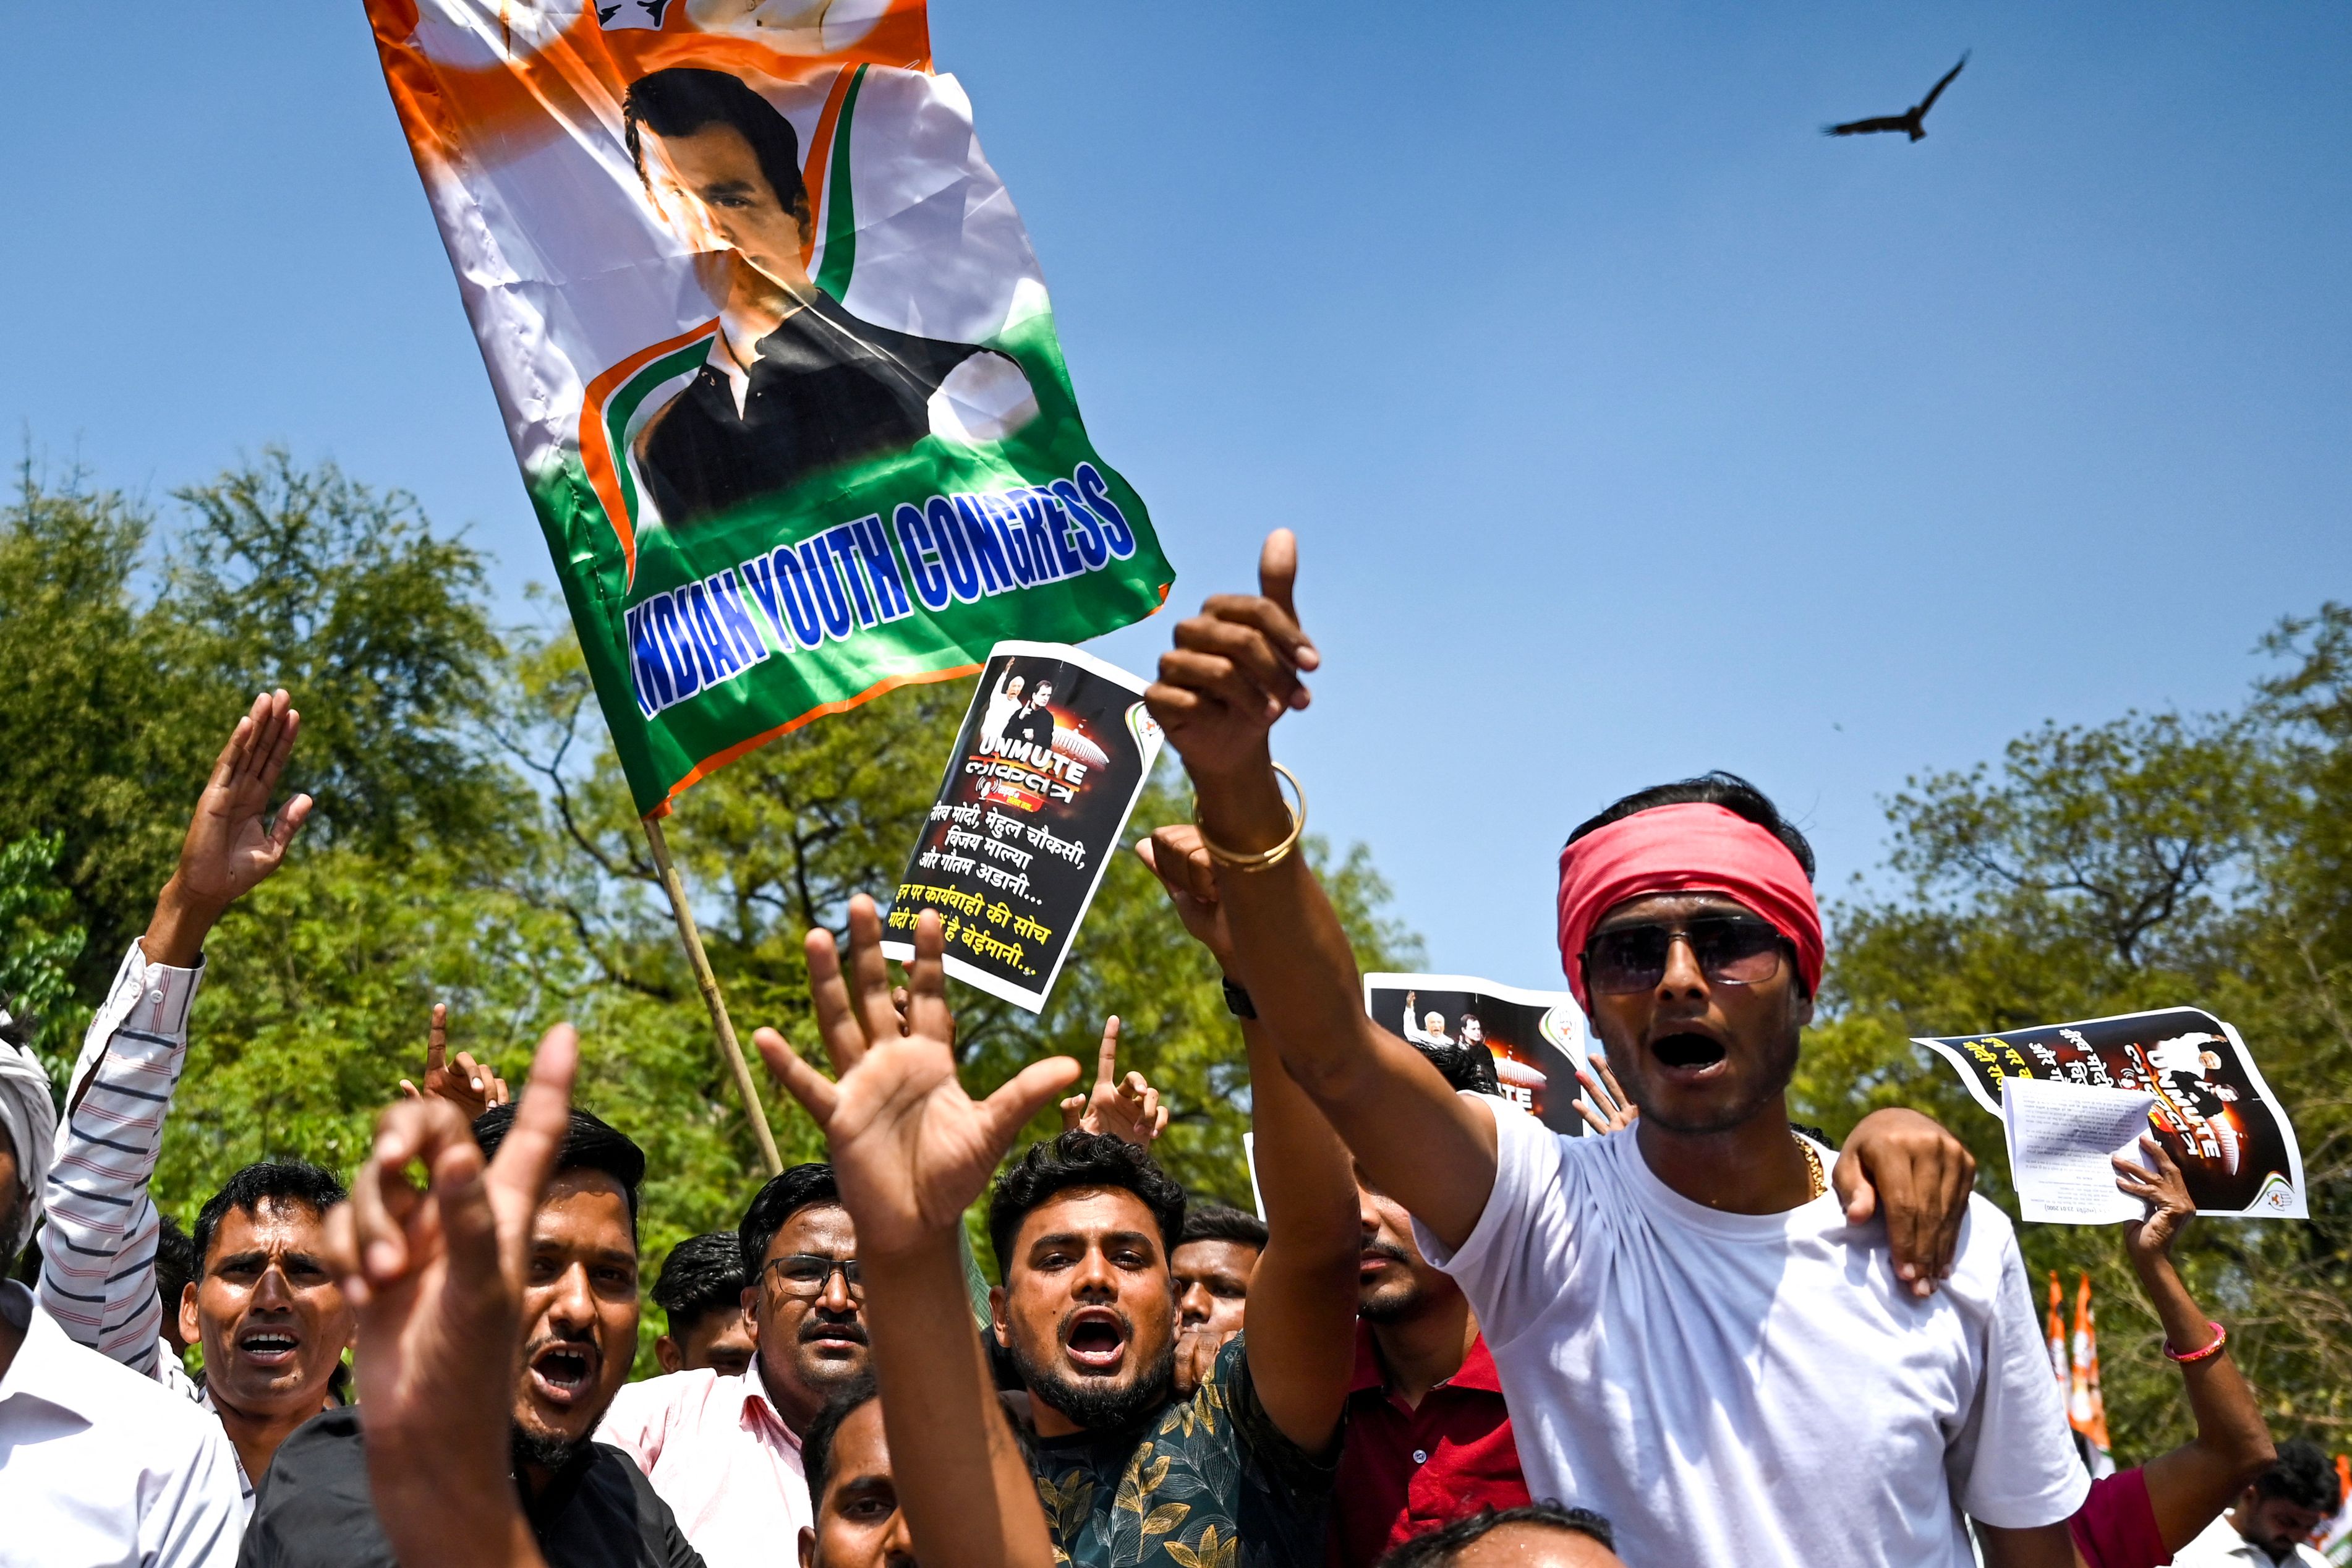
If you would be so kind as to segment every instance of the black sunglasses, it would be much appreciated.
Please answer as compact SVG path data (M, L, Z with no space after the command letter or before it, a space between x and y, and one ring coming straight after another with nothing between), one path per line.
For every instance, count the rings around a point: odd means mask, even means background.
M1750 916L1704 916L1680 924L1645 923L1616 927L1593 936L1582 956L1589 990L1606 994L1628 994L1655 988L1665 975L1674 942L1686 942L1702 973L1712 983L1744 985L1768 982L1779 973L1785 940L1771 923Z
M854 1296L863 1295L862 1275L857 1259L836 1259L811 1254L793 1254L772 1259L764 1270L777 1276L787 1294L814 1297L823 1295L835 1269L841 1273L846 1289Z

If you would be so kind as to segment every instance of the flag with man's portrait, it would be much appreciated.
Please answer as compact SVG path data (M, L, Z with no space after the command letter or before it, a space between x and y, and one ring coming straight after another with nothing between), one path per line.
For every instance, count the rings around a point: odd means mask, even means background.
M932 72L923 0L365 0L386 74L638 808L650 814L709 773L767 741L900 685L966 675L1009 637L1077 643L1156 611L1173 580L1139 497L1091 446L1073 396L1041 274L1019 216L980 149L961 86Z

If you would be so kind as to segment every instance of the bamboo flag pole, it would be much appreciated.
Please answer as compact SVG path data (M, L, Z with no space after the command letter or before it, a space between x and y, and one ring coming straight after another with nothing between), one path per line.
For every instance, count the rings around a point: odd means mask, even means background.
M782 1164L720 989L707 955L688 904L683 881L670 856L658 818L641 818L661 883L671 905L689 963L709 1010L716 1036L733 1077L770 1176L782 1173Z

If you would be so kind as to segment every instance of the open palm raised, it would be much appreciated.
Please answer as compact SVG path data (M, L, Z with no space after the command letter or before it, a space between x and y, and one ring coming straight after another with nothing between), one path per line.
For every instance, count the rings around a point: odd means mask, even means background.
M1033 1063L982 1101L971 1099L955 1075L953 1018L945 996L942 925L929 910L918 921L903 1022L894 1000L874 900L860 894L849 907L850 953L846 973L831 932L813 930L805 941L811 991L823 1042L839 1081L827 1080L772 1028L758 1029L754 1041L771 1070L825 1133L837 1182L866 1257L908 1254L955 1227L1024 1124L1078 1078L1078 1063L1066 1057Z

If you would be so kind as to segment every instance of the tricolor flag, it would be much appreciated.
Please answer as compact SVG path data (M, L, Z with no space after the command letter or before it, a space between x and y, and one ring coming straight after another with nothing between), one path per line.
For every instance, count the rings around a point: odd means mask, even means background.
M899 685L967 675L1008 637L1076 643L1153 613L1173 581L1139 497L1092 447L1071 390L1041 273L1019 216L976 141L970 103L954 78L932 74L924 0L365 0L394 104L411 146L638 809L648 815L716 768L777 736Z

